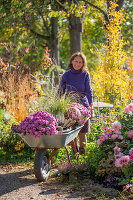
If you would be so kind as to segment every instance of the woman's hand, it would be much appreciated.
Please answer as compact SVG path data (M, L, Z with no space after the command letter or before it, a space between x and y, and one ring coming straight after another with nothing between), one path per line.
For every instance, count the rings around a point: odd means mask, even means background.
M91 116L90 119L91 119L95 116L94 111L93 105L90 104L89 108Z

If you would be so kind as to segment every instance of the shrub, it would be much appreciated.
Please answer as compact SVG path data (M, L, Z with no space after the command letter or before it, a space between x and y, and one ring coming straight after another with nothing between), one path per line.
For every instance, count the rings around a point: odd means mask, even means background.
M109 179L112 175L117 176L122 179L123 178L124 178L124 182L122 183L126 182L129 183L133 175L133 171L131 170L133 167L133 117L133 113L132 115L133 109L133 105L131 102L125 109L125 111L115 118L118 120L111 124L111 127L107 126L105 126L104 131L99 137L97 141L98 144L101 150L101 151L105 153L105 157L99 162L99 165L97 169L97 174L100 178L106 182L105 180ZM109 186L117 185L116 184L115 179L114 183Z

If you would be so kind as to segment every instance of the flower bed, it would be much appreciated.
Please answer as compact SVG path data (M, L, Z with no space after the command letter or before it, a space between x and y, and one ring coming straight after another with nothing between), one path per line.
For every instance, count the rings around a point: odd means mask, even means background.
M103 133L98 137L97 143L99 146L102 152L107 153L103 155L105 156L99 163L99 165L96 172L99 177L101 176L106 186L108 185L111 187L115 185L119 186L115 183L118 182L118 178L124 181L120 183L123 185L123 183L125 184L130 183L130 181L133 176L133 124L133 103L131 103L125 108L124 112L120 114L117 118L117 121L113 122L110 127L106 126L105 125ZM113 182L110 181L112 177L113 174ZM117 178L115 180L115 174Z

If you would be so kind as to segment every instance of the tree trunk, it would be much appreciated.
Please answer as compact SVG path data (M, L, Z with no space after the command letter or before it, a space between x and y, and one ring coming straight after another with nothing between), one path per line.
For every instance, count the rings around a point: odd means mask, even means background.
M73 53L78 51L81 52L82 50L82 35L83 27L83 23L81 19L82 18L77 17L73 15L71 15L69 19L69 26L70 42L71 54L73 54Z
M56 17L52 17L51 20L51 31L50 40L50 44L51 56L53 60L53 62L54 64L59 65L59 43L58 34L57 36L59 29L58 22L58 18Z

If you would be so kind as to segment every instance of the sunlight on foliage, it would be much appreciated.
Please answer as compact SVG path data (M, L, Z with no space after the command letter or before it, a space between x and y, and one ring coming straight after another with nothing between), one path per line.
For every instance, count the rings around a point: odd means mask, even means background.
M95 95L98 95L100 99L101 98L105 98L105 101L110 102L109 95L106 99L104 94L111 94L112 97L114 97L115 105L119 105L121 102L121 99L124 105L128 102L133 91L133 89L131 85L132 76L131 76L133 71L131 66L129 64L127 70L125 64L128 58L126 54L123 50L123 45L124 47L125 43L123 40L121 32L121 23L125 20L124 17L122 10L116 12L115 9L117 5L116 3L112 3L112 5L109 10L110 20L109 24L108 24L105 32L106 32L107 37L108 41L108 45L106 46L102 46L104 51L104 53L102 54L98 53L100 58L100 62L98 67L96 71L92 71L91 73L92 79L92 86L94 89ZM130 73L129 71L130 68Z
M34 92L32 83L30 75L28 74L25 75L20 73L17 74L13 72L13 73L6 74L8 73L6 72L4 72L2 76L2 80L0 82L1 91L0 96L2 99L6 108L6 110L10 112L15 118L17 122L19 122L21 121L27 116L28 112L28 108L29 102L33 101L37 96L36 92Z

